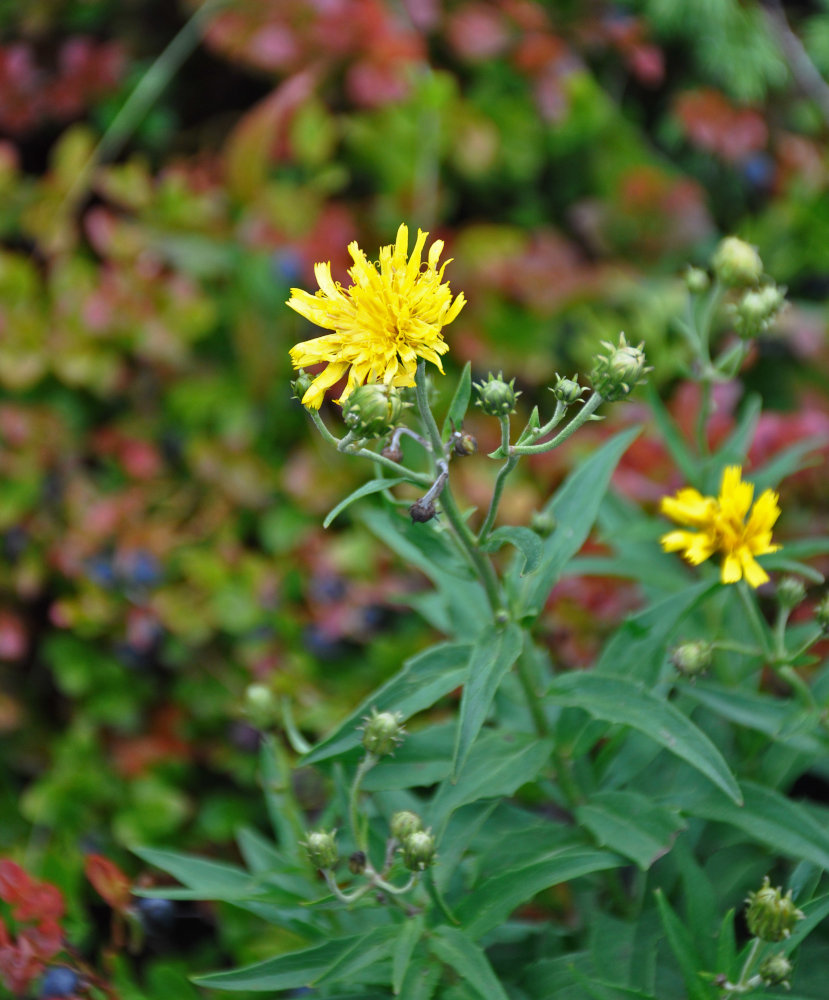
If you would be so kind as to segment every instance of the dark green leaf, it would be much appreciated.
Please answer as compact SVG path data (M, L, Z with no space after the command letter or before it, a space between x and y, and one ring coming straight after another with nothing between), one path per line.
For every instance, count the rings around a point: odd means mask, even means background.
M392 955L392 986L394 994L399 994L408 970L414 950L423 933L424 927L424 919L421 915L411 917L404 922L394 943Z
M520 589L519 607L524 616L534 618L540 613L552 588L569 560L581 548L589 533L597 515L602 498L609 484L612 473L625 450L639 432L639 428L630 428L609 440L571 473L543 511L556 517L557 529L544 541L541 561L534 573L527 574Z
M443 925L436 929L430 941L430 947L434 955L452 969L485 1000L509 1000L508 996L492 968L484 952L460 930Z
M602 676L593 672L580 671L559 676L552 682L548 695L556 704L584 709L592 716L614 724L626 725L643 733L698 770L736 802L741 802L740 789L721 754L707 736L671 704L657 697L644 687L622 678Z
M601 846L606 847L631 859L644 871L660 857L668 851L678 831L684 828L684 823L678 813L668 808L654 804L644 796L630 791L609 791L593 794L587 804L575 808L578 821L591 832Z
M447 442L454 426L456 429L461 427L468 408L471 396L471 362L466 362L459 378L455 392L447 413L442 430L442 441Z
M512 526L503 526L491 533L481 547L483 551L490 552L497 551L505 542L514 546L524 555L524 564L521 572L522 576L535 570L539 563L542 554L543 542L537 533L528 528Z
M661 890L656 890L656 896L660 915L669 945L680 967L687 991L689 1000L714 1000L718 992L702 980L699 974L702 969L701 959L693 946L691 935L679 919L664 896Z
M725 916L721 924L717 938L717 955L715 972L726 975L729 979L733 976L738 975L737 962L737 951L734 921L735 911L731 908Z
M755 485L755 489L758 494L768 488L775 488L785 479L797 471L820 461L819 456L810 461L805 461L806 457L811 453L825 446L827 440L825 435L815 435L792 444L752 472L750 478Z
M382 478L370 480L354 491L336 505L326 516L323 522L323 527L327 528L340 513L353 503L362 497L411 481L404 477L394 477L390 478Z
M698 480L698 465L679 428L662 402L657 389L651 381L646 388L647 400L663 440L675 464L682 474L684 480L689 484L695 484Z
M261 992L309 987L324 979L336 982L355 975L390 952L392 942L399 928L388 926L375 929L367 933L336 939L304 950L283 955L241 968L193 978L196 984L210 988L234 991L247 990Z
M461 701L453 763L454 781L462 770L473 744L485 721L495 695L504 677L520 655L523 639L522 630L514 623L503 628L491 626L486 629L471 651L467 678Z
M592 872L618 867L623 864L622 859L610 852L579 846L569 845L552 851L517 869L492 878L484 877L480 886L475 888L457 908L457 915L470 937L477 938L499 925L517 907L547 888Z
M358 745L361 735L358 729L364 716L374 707L381 711L399 711L406 718L428 707L466 681L471 646L460 643L445 643L431 648L407 661L400 672L364 701L335 731L320 743L303 759L303 763L315 763L340 754Z

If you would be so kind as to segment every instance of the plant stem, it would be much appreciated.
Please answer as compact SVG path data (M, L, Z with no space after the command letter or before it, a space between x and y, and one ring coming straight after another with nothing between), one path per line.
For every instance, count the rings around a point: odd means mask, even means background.
M513 455L527 455L544 453L552 450L557 447L588 421L604 400L600 394L594 391L581 410L556 437L547 442L534 445L515 445L510 450Z
M493 493L485 520L479 532L476 543L479 547L484 541L491 530L495 520L502 493L508 476L518 463L520 455L511 455L499 470L493 489Z
M548 723L542 707L543 702L540 693L536 691L533 684L529 659L529 652L526 647L521 653L516 664L517 673L534 726L537 736L542 737L548 735L549 731Z
M378 757L368 752L358 766L351 788L349 796L349 820L352 833L357 849L366 852L367 848L367 840L363 833L362 826L359 822L359 795L361 783L365 775L377 763Z
M769 644L766 628L761 618L757 607L747 590L745 584L742 580L737 583L737 590L751 625L760 644L763 655L769 660L773 659L773 652Z
M458 509L448 481L443 488L441 499L441 506L452 526L459 542L465 551L474 567L485 590L493 615L502 610L502 605L497 578L491 562L477 547L475 538ZM422 422L431 442L433 458L436 463L444 453L442 440L428 401L426 385L425 362L420 361L417 368L416 385L416 399Z

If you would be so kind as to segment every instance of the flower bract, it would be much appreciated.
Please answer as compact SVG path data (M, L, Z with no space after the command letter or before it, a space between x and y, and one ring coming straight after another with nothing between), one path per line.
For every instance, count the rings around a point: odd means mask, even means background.
M776 551L781 547L772 543L772 529L780 513L777 493L766 489L752 506L754 485L741 480L741 466L730 466L723 471L719 496L704 496L692 488L681 489L672 497L662 498L660 511L689 530L674 530L662 536L661 543L664 551L680 551L689 564L698 565L717 552L722 553L721 577L722 583L734 583L743 578L755 589L770 578L756 560L756 556Z
M364 382L378 382L397 387L414 386L418 358L432 362L443 372L440 356L448 350L441 329L453 321L466 303L462 292L452 299L448 283L442 282L445 264L437 265L444 245L440 239L431 244L425 264L421 259L428 234L420 230L410 257L408 253L408 226L400 225L395 244L381 247L378 265L368 260L355 241L347 247L354 263L348 272L352 284L346 289L332 279L330 262L315 264L315 274L320 287L315 295L293 287L288 305L311 322L334 332L293 346L290 353L294 368L325 362L328 366L316 376L302 398L303 405L318 409L327 390L348 372L348 382L339 402Z

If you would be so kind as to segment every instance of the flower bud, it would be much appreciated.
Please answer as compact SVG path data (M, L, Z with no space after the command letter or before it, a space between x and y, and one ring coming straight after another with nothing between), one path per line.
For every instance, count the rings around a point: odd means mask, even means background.
M815 620L824 633L829 633L829 592L818 602L815 608L814 613Z
M746 339L756 336L768 328L780 312L785 304L785 290L779 288L775 285L769 284L760 289L746 291L738 303L732 308L736 330L742 338Z
M713 649L711 643L701 640L697 640L684 643L674 648L671 653L670 659L678 673L687 677L695 677L705 672L711 666Z
M752 935L764 941L777 942L789 937L798 920L803 919L804 915L793 903L791 890L783 897L781 888L771 888L769 878L767 875L760 890L748 894L747 902L746 919L749 930Z
M423 871L433 863L436 855L436 848L434 838L430 832L421 830L410 834L403 843L401 850L406 868L414 872Z
M390 831L393 838L401 842L405 841L414 833L422 831L422 820L413 812L404 810L393 814L390 823Z
M314 377L306 373L304 369L300 368L297 375L296 379L291 381L292 398L296 398L302 400L305 394L312 384Z
M769 986L781 985L788 989L788 978L794 968L783 953L776 953L768 956L761 962L758 971L765 984Z
M436 515L436 508L433 501L420 498L409 507L409 513L413 522L418 523L424 523L433 519Z
M361 850L357 850L350 855L348 861L348 867L350 872L355 875L361 874L365 871L367 863L367 855Z
M272 690L264 684L255 683L248 686L244 695L244 712L256 728L262 730L267 729L275 723L279 716L279 709L278 700Z
M586 387L580 386L578 382L578 375L576 374L570 379L560 376L556 372L556 382L551 390L554 394L557 400L568 406L580 400L582 394L586 391Z
M762 260L754 247L734 236L724 239L720 242L711 260L711 265L716 275L724 284L732 286L747 285L757 285L763 273Z
M371 716L364 720L362 744L366 751L376 756L384 756L392 753L403 740L406 733L402 725L403 718L401 714L396 712L378 712L373 708Z
M484 413L491 416L504 416L514 412L516 401L521 392L514 389L514 379L508 383L503 380L502 372L496 377L490 372L487 380L474 385L479 397L476 404L481 407Z
M453 433L451 440L453 453L459 457L465 457L473 455L477 452L477 441L474 436L461 430Z
M786 575L779 583L776 590L776 597L778 602L782 608L789 610L797 606L805 599L806 593L806 589L802 580L796 576Z
M378 383L369 383L356 387L343 403L342 409L344 422L350 431L361 438L377 438L389 433L402 414L403 404L397 389Z
M709 276L705 270L689 265L684 272L684 278L687 289L693 294L699 294L707 290L710 284Z
M610 352L605 356L598 356L591 374L591 380L596 391L607 401L612 402L626 397L638 383L644 380L643 376L652 369L645 364L646 360L641 344L635 347L627 343L624 333L621 333L618 347L608 342L601 343Z
M533 511L530 520L530 528L542 538L546 538L550 536L556 528L557 522L554 515L545 511Z
M306 840L300 844L305 850L309 860L316 869L328 869L333 867L338 859L338 852L335 837L335 832L318 831L309 833Z

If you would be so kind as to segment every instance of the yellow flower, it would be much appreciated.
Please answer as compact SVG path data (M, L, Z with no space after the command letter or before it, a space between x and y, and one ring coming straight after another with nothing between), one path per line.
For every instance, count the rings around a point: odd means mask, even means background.
M684 558L693 565L698 565L718 551L722 553L721 579L723 583L735 583L743 577L755 589L770 578L753 557L779 550L780 546L772 544L772 529L780 513L777 494L771 490L764 490L752 507L754 485L741 481L741 466L730 466L723 471L719 497L705 497L692 487L679 490L675 496L662 498L659 510L673 520L696 530L675 530L662 536L661 543L664 551L681 551Z
M400 387L414 385L418 357L432 362L443 372L440 355L449 350L440 330L454 320L466 302L462 292L452 301L449 284L442 281L445 264L437 266L444 244L438 239L430 247L425 268L420 260L428 233L419 231L412 255L408 257L408 228L400 225L395 244L381 247L379 266L368 260L355 241L347 247L354 262L348 273L353 283L346 289L332 279L330 262L315 264L315 273L320 289L315 295L294 287L287 305L315 324L335 332L297 345L289 351L295 368L327 361L327 366L315 379L302 398L303 405L319 409L326 390L348 372L348 383L338 403L343 401L357 386L369 381Z

